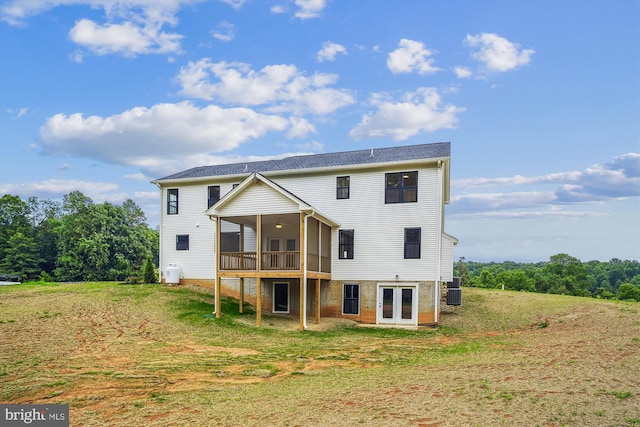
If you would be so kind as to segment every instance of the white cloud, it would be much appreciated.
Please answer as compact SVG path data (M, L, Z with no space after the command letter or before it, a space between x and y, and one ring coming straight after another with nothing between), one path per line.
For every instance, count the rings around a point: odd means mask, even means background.
M324 42L322 47L320 51L318 52L316 57L318 62L333 61L335 60L337 54L342 54L346 55L347 51L345 47L339 44L331 42Z
M295 0L295 4L298 8L295 12L295 17L302 19L316 18L319 17L326 6L326 0Z
M216 29L212 30L210 33L213 37L221 41L228 42L234 39L235 36L234 31L234 25L225 21L223 21L217 25Z
M531 49L521 49L519 44L513 43L506 39L493 33L483 33L475 35L466 35L465 44L473 48L480 48L471 54L472 58L480 62L485 72L504 72L513 70L530 62L535 50Z
M399 48L389 53L387 60L387 65L390 71L395 74L400 73L409 73L416 72L420 74L430 74L439 71L439 68L433 66L434 59L429 58L434 52L426 48L425 44L421 42L407 39L402 39L399 43Z
M0 194L13 194L25 197L33 196L41 198L57 198L61 196L77 190L90 197L94 200L105 200L105 195L118 189L118 185L113 183L75 180L47 179L49 180L12 184L0 184Z
M473 74L471 70L467 67L461 66L455 66L453 70L457 77L460 78L470 78Z
M245 4L247 0L219 0L222 1L222 2L227 4L230 6L235 9L239 9Z
M131 22L127 22L120 24L110 23L101 25L87 19L80 19L69 32L71 40L80 45L99 55L118 53L132 57L140 54L180 52L181 35L161 32L156 26L139 26Z
M188 165L207 164L211 159L210 153L229 151L250 140L262 137L271 132L288 132L297 137L314 128L301 119L290 120L276 115L261 114L246 108L223 108L213 105L202 108L197 107L188 102L176 104L157 104L150 108L137 107L109 117L92 116L86 117L79 113L69 115L58 114L48 119L40 131L45 153L56 155L66 155L89 158L106 163L135 166L148 171L166 170L178 165L178 169L184 169Z
M558 185L556 196L558 201L594 201L609 198L629 197L640 196L640 153L628 153L614 158L611 162L595 164L582 171L555 172L543 175L526 177L519 175L508 177L462 179L452 181L452 187L465 188L496 186L527 186L551 184Z
M617 157L611 162L593 165L581 171L558 172L529 177L518 175L510 177L484 178L452 180L451 184L453 195L451 199L451 210L453 214L472 213L487 217L515 218L525 216L532 217L534 212L540 212L540 216L547 216L548 210L564 206L602 203L609 200L617 200L640 196L640 153L628 153ZM460 189L479 189L485 187L497 188L497 191L456 194ZM518 191L506 191L510 187L518 187ZM572 215L564 211L563 217Z
M268 112L291 112L298 115L311 114L327 114L343 107L354 103L353 97L348 90L327 88L338 81L338 75L318 73L308 76L292 65L269 65L258 71L252 70L248 64L223 62L213 63L207 58L195 62L190 62L186 67L182 67L175 80L181 87L179 93L187 97L208 100L215 100L231 105L254 106L264 106Z
M144 174L139 172L137 173L131 174L127 174L123 176L124 178L132 180L146 181L150 181L151 179Z
M205 0L165 0L161 1L143 0L60 0L30 1L14 0L0 6L0 16L3 21L13 25L26 25L29 18L60 6L85 6L104 11L104 20L102 24L86 18L78 20L68 34L72 41L97 54L121 53L127 56L135 56L139 54L166 53L180 53L182 35L163 31L165 25L174 26L178 23L176 15L181 6L201 2ZM75 51L70 58L77 62L82 62L83 53Z
M270 8L271 13L276 14L282 14L286 13L288 9L283 5L275 5Z
M373 95L371 103L376 107L376 111L364 116L359 124L349 132L350 137L357 140L376 137L389 137L398 142L421 133L433 132L440 129L455 128L458 119L457 115L466 109L448 105L443 106L437 89L422 87L413 92L406 92L400 101L395 101L382 94Z

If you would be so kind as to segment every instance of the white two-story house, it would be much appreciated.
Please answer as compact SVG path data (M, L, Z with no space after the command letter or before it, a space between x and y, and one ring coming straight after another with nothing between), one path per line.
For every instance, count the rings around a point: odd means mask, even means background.
M442 285L453 280L453 247L458 241L444 232L444 206L449 202L450 146L449 142L289 157L277 160L198 167L152 181L161 192L160 259L161 281L168 283L195 284L215 288L216 316L224 316L220 309L220 294L238 297L240 311L246 301L256 306L256 324L260 325L263 312L299 316L301 330L309 321L320 322L321 317L340 317L371 324L414 325L438 325Z

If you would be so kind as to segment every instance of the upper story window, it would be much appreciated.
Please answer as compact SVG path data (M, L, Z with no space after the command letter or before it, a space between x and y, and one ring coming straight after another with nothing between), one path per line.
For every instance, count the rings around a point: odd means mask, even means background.
M208 209L220 200L220 187L221 186L218 185L214 186L208 186Z
M167 214L169 215L173 215L178 214L178 189L168 189L167 192Z
M404 228L404 259L417 259L421 258L421 228Z
M339 259L354 259L354 230L339 230Z
M342 176L337 178L336 183L336 199L349 199L350 195L350 176Z
M417 195L418 171L411 171L409 172L385 173L385 203L398 203L417 202Z

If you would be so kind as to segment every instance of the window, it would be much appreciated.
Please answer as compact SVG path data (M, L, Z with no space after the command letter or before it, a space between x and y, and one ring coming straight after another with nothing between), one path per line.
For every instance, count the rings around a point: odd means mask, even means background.
M168 189L167 192L167 214L169 215L173 215L178 214L178 189Z
M421 228L404 228L404 259L419 259L421 251Z
M359 314L359 284L346 284L346 282L343 286L343 314Z
M220 200L220 187L221 186L218 185L214 186L208 186L208 209Z
M189 235L176 235L176 250L189 250Z
M336 186L336 199L349 199L350 193L349 195L350 187L350 176L343 176L337 177Z
M339 230L339 259L354 259L354 230Z
M407 172L389 173L385 174L385 203L398 203L417 202L417 182L418 174L417 170L412 172Z

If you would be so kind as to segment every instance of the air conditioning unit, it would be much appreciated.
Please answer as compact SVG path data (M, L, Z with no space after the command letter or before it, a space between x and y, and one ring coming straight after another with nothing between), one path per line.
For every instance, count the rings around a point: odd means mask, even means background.
M459 287L457 288L451 288L447 289L446 300L446 304L449 305L456 306L460 306L461 304L461 295L462 291Z

